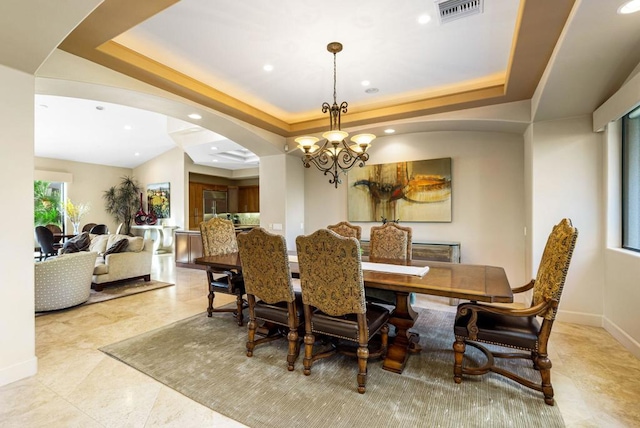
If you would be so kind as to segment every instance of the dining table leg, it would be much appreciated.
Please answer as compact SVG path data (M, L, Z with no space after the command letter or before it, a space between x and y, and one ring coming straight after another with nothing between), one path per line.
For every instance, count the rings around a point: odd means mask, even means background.
M397 373L402 373L408 357L412 353L417 353L421 351L418 333L408 331L415 323L419 315L414 311L409 302L409 293L403 292L396 292L396 308L392 313L389 322L396 328L396 335L389 347L383 365L383 369Z

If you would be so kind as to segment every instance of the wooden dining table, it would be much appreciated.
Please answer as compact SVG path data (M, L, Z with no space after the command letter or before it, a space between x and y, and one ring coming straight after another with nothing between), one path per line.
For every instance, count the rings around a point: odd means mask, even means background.
M513 294L505 272L501 267L417 260L406 262L378 258L362 257L362 260L375 263L396 265L401 264L419 267L429 266L428 272L422 276L409 274L374 271L363 269L364 287L395 291L396 297L396 304L389 321L396 329L396 335L389 347L383 365L384 369L397 373L402 373L409 354L420 352L419 337L416 333L410 331L418 317L409 302L409 293L416 293L448 297L473 301L507 303L513 302ZM197 258L194 263L218 269L242 269L239 253L231 253L225 255L209 256ZM297 262L293 261L290 265L292 274L296 276L299 271Z

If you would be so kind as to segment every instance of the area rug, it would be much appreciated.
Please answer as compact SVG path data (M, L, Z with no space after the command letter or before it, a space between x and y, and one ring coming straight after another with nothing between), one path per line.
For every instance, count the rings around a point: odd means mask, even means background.
M175 284L153 280L147 282L142 279L136 279L138 280L127 281L115 286L107 286L101 291L96 291L91 288L89 300L77 306L56 311L36 312L36 316L60 312L92 304L129 296L174 285Z
M239 328L229 314L217 313L210 319L204 313L102 348L103 352L127 364L201 404L251 427L525 427L563 427L564 422L557 406L546 406L540 394L494 374L480 377L465 377L462 384L455 384L452 376L453 356L453 313L422 309L414 330L420 334L421 353L410 355L404 372L400 375L383 370L381 360L369 361L366 394L358 394L356 388L357 361L349 357L339 356L318 361L312 367L310 377L302 374L302 352L296 363L295 371L289 373L286 368L287 347L284 339L258 346L250 359L245 354L246 327ZM508 363L519 372L535 379L537 373L524 362ZM482 360L476 350L471 350L469 363Z

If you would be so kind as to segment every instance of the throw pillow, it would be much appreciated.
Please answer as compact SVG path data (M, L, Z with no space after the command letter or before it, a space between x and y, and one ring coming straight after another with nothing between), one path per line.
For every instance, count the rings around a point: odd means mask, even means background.
M88 232L82 232L82 233L75 236L76 237L71 238L64 243L61 252L62 254L73 253L81 251L88 251L91 243L90 237Z
M118 241L109 247L104 254L104 258L105 257L109 254L117 253L125 251L128 245L128 239L125 238Z

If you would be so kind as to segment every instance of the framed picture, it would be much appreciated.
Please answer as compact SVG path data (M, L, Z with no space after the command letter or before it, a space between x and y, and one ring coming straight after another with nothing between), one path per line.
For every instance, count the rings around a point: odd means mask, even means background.
M452 222L451 185L451 158L437 159L373 165L367 165L361 168L353 168L348 173L348 220L352 222L379 222L384 220L406 222Z
M149 184L147 187L147 193L148 209L149 213L153 212L158 219L169 218L170 216L170 183L165 183Z

